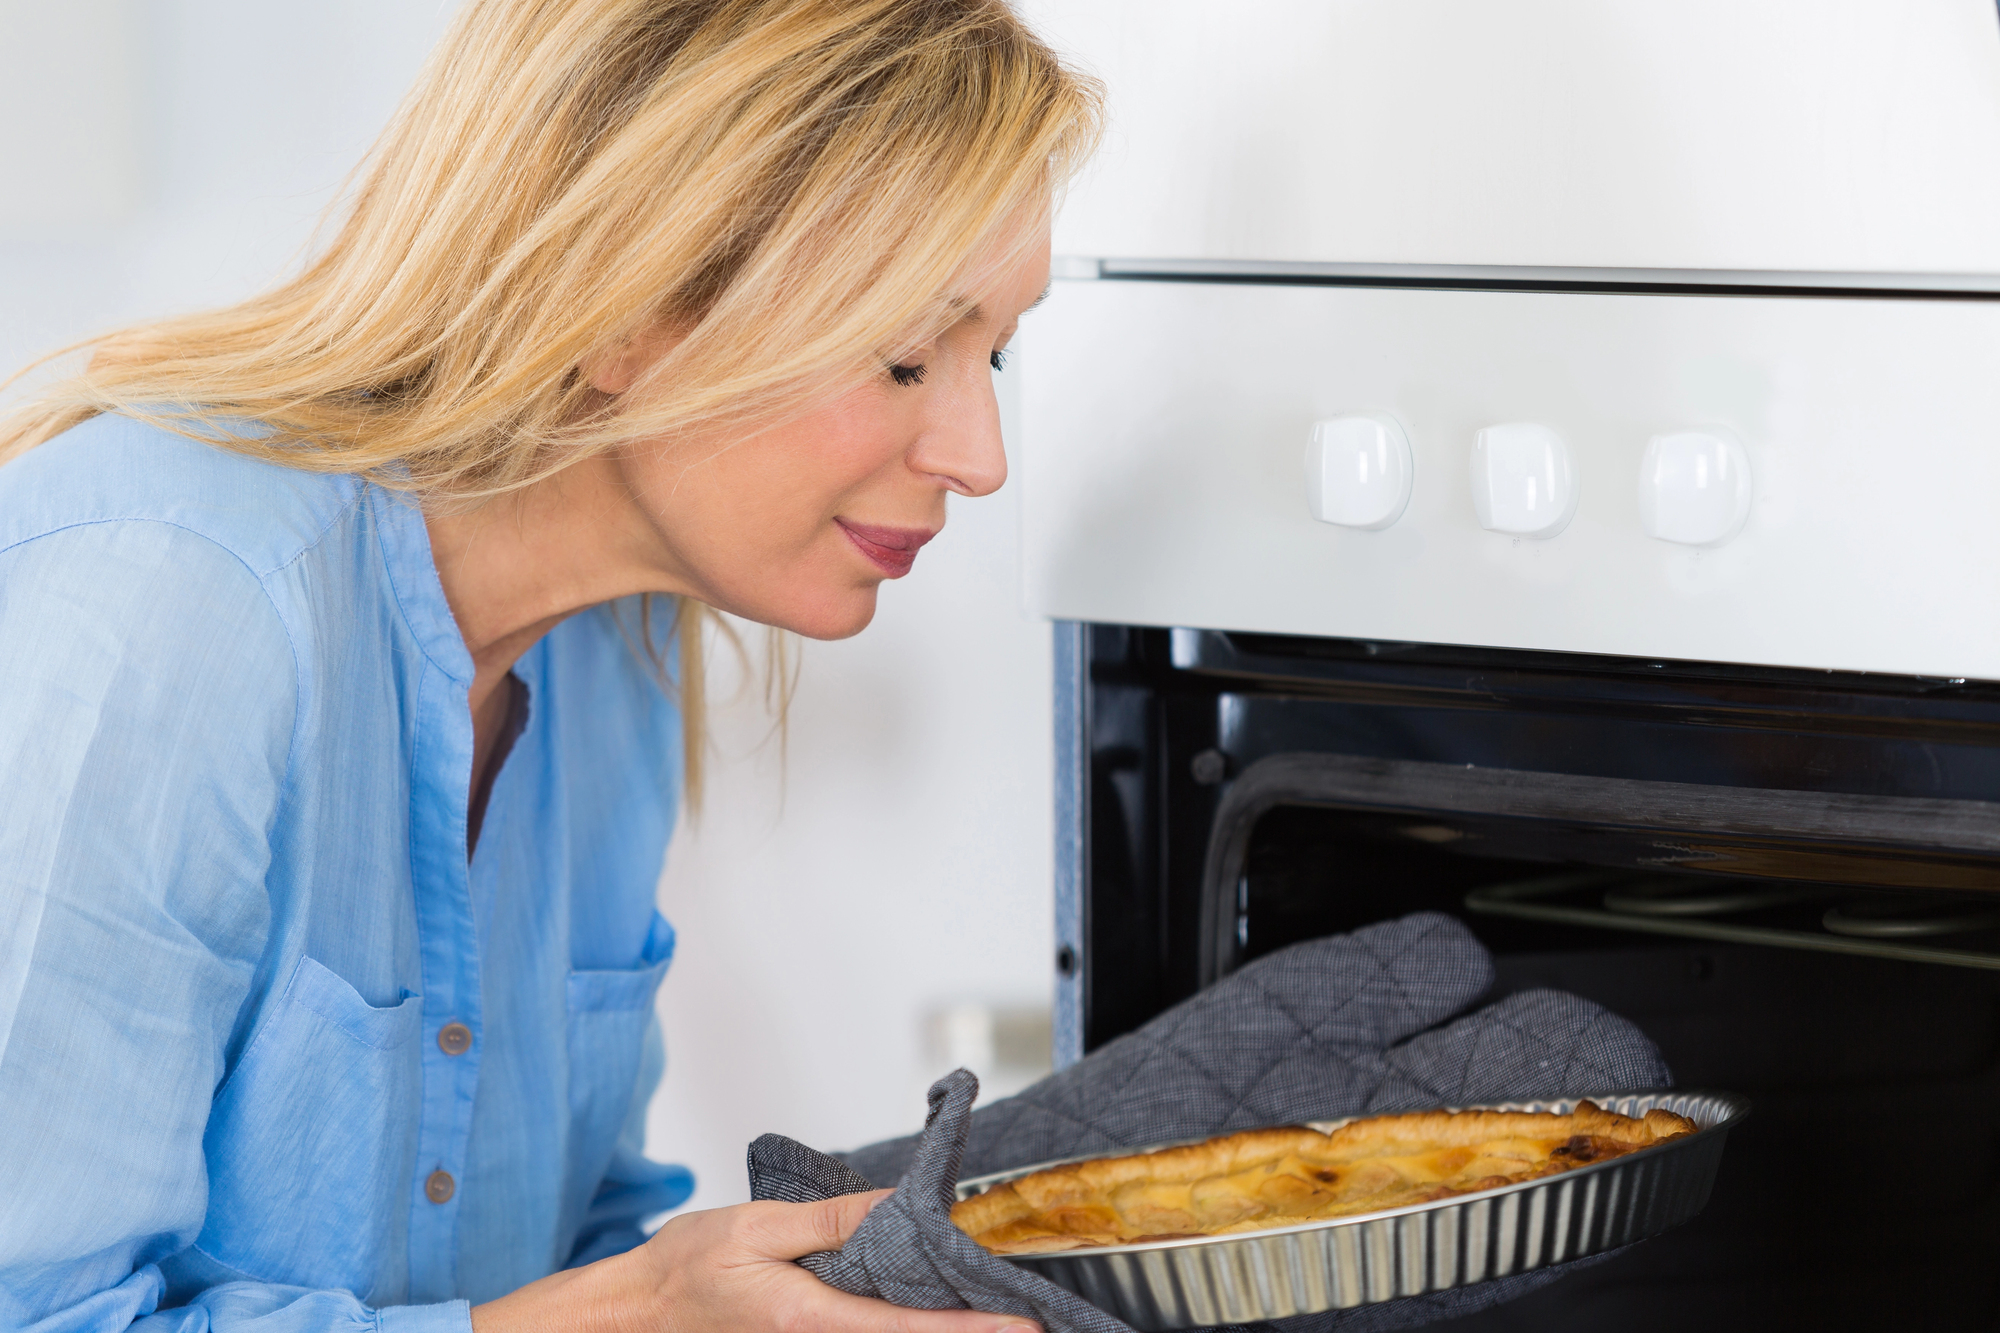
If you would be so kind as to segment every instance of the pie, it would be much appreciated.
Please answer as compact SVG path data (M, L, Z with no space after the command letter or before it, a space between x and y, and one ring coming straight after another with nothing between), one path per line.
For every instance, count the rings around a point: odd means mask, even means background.
M1327 1133L1301 1126L1246 1131L1185 1146L1051 1167L999 1185L954 1205L951 1220L992 1254L1024 1254L1252 1231L1421 1203L1525 1181L1628 1154L1697 1130L1692 1121L1659 1108L1633 1119L1583 1100L1571 1114L1489 1111L1437 1111L1374 1117L1349 1123Z

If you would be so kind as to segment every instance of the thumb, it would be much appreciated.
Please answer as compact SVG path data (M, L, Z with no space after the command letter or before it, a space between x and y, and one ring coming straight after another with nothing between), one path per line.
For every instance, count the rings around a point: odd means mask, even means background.
M770 1203L750 1205L761 1212L757 1250L766 1257L791 1261L810 1254L841 1249L871 1209L895 1191L887 1189L843 1196L811 1203Z

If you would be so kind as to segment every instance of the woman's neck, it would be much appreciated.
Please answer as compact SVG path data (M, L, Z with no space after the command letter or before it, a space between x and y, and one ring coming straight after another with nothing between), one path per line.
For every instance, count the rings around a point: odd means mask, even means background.
M639 592L679 593L687 590L662 566L653 536L609 459L589 459L537 484L469 509L425 513L432 555L446 599L475 668L472 704L475 717L518 659L562 620L583 609Z
M678 593L687 590L660 566L656 542L613 463L602 458L583 461L544 481L470 509L425 513L432 554L443 592L475 668L468 701L474 732L473 793L486 784L510 710L505 684L516 661L562 620L583 609L638 592Z

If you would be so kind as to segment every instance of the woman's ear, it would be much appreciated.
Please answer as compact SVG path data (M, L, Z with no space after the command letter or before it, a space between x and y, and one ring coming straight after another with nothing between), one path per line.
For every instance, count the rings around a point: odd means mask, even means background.
M653 321L643 326L623 342L587 357L579 363L579 369L588 383L600 392L614 396L626 392L682 339L683 332L660 321Z

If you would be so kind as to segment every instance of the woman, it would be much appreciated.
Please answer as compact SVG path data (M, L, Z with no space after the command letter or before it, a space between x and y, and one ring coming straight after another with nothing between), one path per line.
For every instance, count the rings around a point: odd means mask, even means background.
M0 771L11 775L0 833L0 1326L50 1329L794 1328L980 1333L1024 1323L978 1312L911 1312L833 1291L788 1261L839 1244L878 1195L814 1205L755 1204L678 1217L645 1241L638 1223L688 1198L690 1177L638 1155L640 1114L660 1070L650 1004L674 938L651 904L676 801L697 789L700 607L823 638L854 634L943 521L945 494L986 495L1005 477L990 370L1046 281L1048 201L1093 141L1097 98L996 0L471 0L372 158L332 243L297 279L231 309L128 331L98 343L88 367L0 427Z

